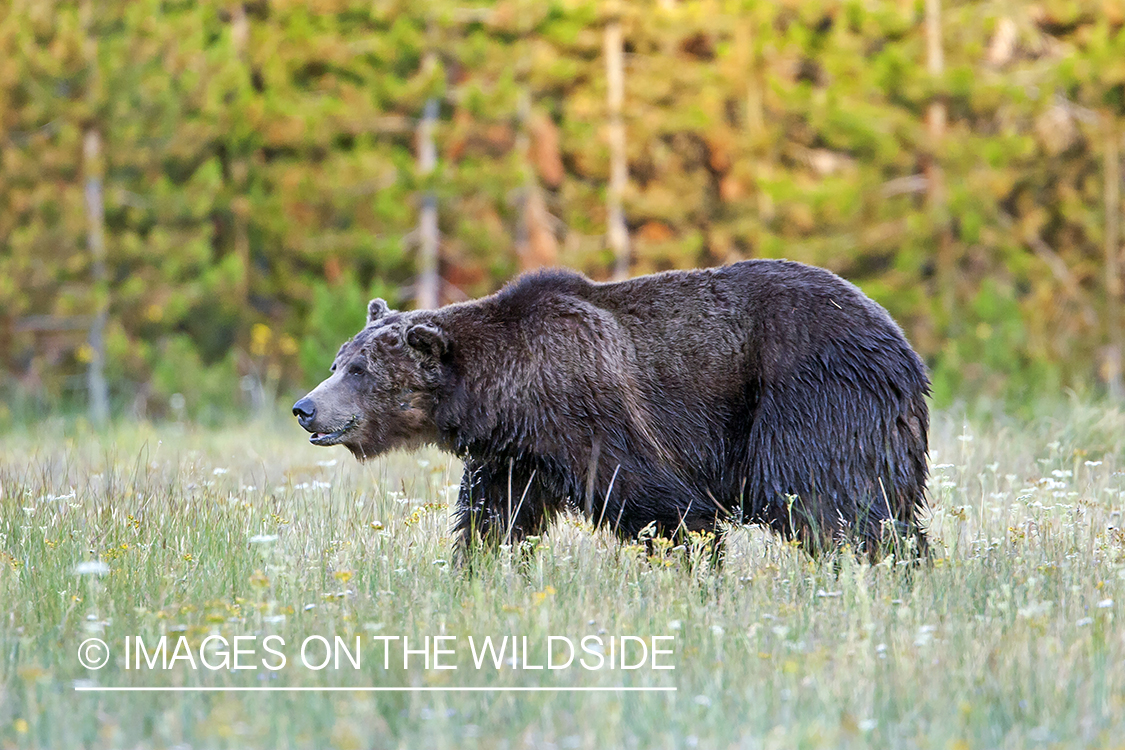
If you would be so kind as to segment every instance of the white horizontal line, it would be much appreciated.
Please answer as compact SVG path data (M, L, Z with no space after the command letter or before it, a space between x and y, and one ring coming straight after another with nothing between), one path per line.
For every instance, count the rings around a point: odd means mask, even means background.
M639 687L624 686L594 687L504 686L495 687L473 686L462 687L442 686L404 687L364 686L353 687L335 686L318 687L314 686L189 686L180 687L158 686L151 687L139 686L74 686L75 691L82 692L676 692L678 687L645 686Z

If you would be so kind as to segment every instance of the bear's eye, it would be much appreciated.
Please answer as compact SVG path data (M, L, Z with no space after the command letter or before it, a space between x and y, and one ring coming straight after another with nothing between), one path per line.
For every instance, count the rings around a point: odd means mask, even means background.
M337 369L337 365L334 361L333 363L330 367L330 372L334 373Z
M348 374L358 376L364 375L366 372L364 368L360 365L356 363L351 363L348 368Z

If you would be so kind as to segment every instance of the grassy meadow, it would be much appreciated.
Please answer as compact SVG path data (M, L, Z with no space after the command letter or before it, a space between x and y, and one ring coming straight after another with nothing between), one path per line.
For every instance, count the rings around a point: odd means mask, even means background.
M0 436L0 748L55 747L123 748L288 747L389 748L812 748L816 747L993 748L1125 746L1125 412L1077 402L1027 421L935 415L932 433L932 565L913 570L890 559L873 566L844 552L820 562L756 529L735 531L724 568L711 571L700 556L621 544L570 516L524 549L485 556L470 577L451 565L450 517L460 466L440 453L398 454L360 466L343 448L315 449L289 421L209 431L182 425L120 425L106 436L54 419ZM260 645L247 670L192 668L182 660L167 670L125 668L125 637L200 645L207 636L271 636L283 638L289 664L274 672L263 667ZM526 669L543 663L547 636L672 635L671 669ZM106 687L514 687L676 687L675 692L91 692L79 688ZM456 670L425 669L419 654L404 671L397 646L386 670L381 636L454 636ZM312 670L297 663L297 647L310 635L362 642L362 666ZM527 635L530 650L512 665L475 667L466 639ZM113 655L96 671L79 664L79 645L92 636L106 641Z

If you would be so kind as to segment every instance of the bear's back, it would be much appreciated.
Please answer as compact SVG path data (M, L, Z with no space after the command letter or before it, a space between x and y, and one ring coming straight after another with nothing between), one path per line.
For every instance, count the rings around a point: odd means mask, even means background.
M924 379L924 367L886 311L849 282L824 269L786 260L751 260L714 268L664 272L617 282L593 282L576 272L553 268L523 275L493 296L467 305L482 304L491 323L522 330L545 349L553 350L581 368L578 349L592 341L611 342L617 353L601 352L601 356L618 356L626 369L632 370L647 396L691 404L701 397L742 397L748 384L785 379L804 363L833 351L881 353L864 366L912 371L912 380ZM571 342L574 331L583 326L599 335ZM696 386L706 382L706 395ZM559 372L563 378L576 374Z

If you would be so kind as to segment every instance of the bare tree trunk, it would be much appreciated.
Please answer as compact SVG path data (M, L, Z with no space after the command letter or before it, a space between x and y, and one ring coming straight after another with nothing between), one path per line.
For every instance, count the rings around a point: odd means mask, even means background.
M735 42L740 68L745 75L746 105L746 126L752 137L758 138L765 129L764 107L754 28L755 18L751 17L741 22L735 30Z
M628 178L625 129L622 114L624 91L624 56L621 24L619 19L615 17L606 24L604 39L604 51L606 63L609 122L610 176L607 194L607 240L614 253L614 278L620 280L628 277L630 264L629 237L623 209L623 197Z
M100 173L100 134L96 128L89 128L84 139L85 198L88 230L87 244L92 258L92 277L96 309L88 336L90 355L87 373L90 417L93 423L103 426L109 418L108 390L104 375L105 348L104 343L104 330L108 314L108 289L105 256L104 229L104 210L102 180Z
M1122 209L1120 189L1121 179L1119 146L1121 137L1112 114L1107 114L1104 174L1105 184L1105 264L1106 320L1108 337L1107 364L1106 376L1109 396L1114 401L1125 400L1125 386L1122 375L1123 335L1121 313L1122 283L1119 262L1121 244L1120 231L1120 213Z
M552 226L552 218L547 208L543 189L532 173L525 182L522 217L518 249L521 271L557 265L558 245Z
M929 105L927 113L927 125L930 137L930 149L925 166L928 187L927 200L937 234L937 271L940 296L945 313L952 322L955 304L955 274L952 239L947 213L944 176L938 155L945 135L947 116L945 101L936 97ZM940 0L925 0L925 25L927 48L927 68L931 78L938 79L944 74Z
M248 228L250 209L249 201L245 195L236 195L232 203L232 215L235 252L240 264L242 273L237 283L236 292L240 306L244 306L249 297L251 268L249 235ZM249 22L243 2L237 2L231 12L231 32L234 51L240 62L244 64L246 46L249 36ZM234 154L231 166L231 174L236 192L246 190L246 182L249 170L244 155Z
M524 186L520 200L521 218L517 231L516 248L521 272L557 264L558 245L552 226L552 218L547 209L543 188L540 184L535 162L536 138L529 92L525 90L521 96L520 109L521 128L517 143L517 150L524 158ZM539 137L543 136L544 128L539 127Z
M439 260L439 234L436 195L428 188L423 195L419 223L419 244L418 277L416 287L416 306L421 309L432 309L439 306L440 279L438 266ZM436 166L436 148L433 138L433 132L438 114L438 99L432 97L426 101L422 118L419 123L417 134L418 164L419 172L424 178L432 173Z
M942 42L941 17L941 0L926 0L926 14L925 18L927 49L927 65L928 73L934 78L939 78L944 73L944 60ZM944 135L946 119L945 105L943 101L936 99L930 103L927 118L931 136L936 139Z
M88 228L87 243L92 262L91 273L95 303L95 311L88 335L89 359L87 374L88 404L91 421L98 426L104 425L109 419L108 387L104 376L105 356L104 331L108 315L109 298L104 231L103 169L101 154L101 135L96 125L91 124L86 129L83 144L83 173L85 177L85 202ZM96 91L97 67L97 46L93 18L93 4L88 0L80 7L86 32L86 55L90 73L90 99Z

